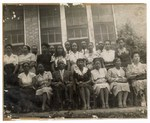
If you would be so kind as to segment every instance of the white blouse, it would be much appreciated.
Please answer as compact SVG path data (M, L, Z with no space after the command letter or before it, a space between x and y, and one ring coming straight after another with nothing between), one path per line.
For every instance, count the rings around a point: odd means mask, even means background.
M4 65L8 64L12 64L11 63L15 65L19 64L18 63L18 56L13 54L9 55L11 56L5 55L4 56Z
M36 59L36 57L33 53L29 53L26 55L23 54L18 57L19 61L19 64L24 64L22 63L34 61L35 63Z
M49 78L51 81L53 79L52 76L52 75L50 71L44 71L43 75L39 74L36 76L37 80L40 85L48 83Z
M82 53L77 51L76 53L72 52L70 54L69 59L72 64L75 64L78 58L85 58L83 54Z
M102 53L101 54L102 59L103 58L105 62L113 62L113 61L115 58L115 51L113 50L108 50L108 51L104 49Z
M64 64L68 64L66 63L66 59L62 56L58 57L55 57L55 67L58 67L58 63L57 65L58 60L60 60L64 61Z
M36 74L31 72L27 73L29 74L27 76L24 72L20 74L19 73L18 78L22 80L22 83L24 87L32 85L32 78L36 76Z
M107 73L107 72L106 68L100 68L99 70L95 69L91 71L92 78L93 80L102 79L106 77Z

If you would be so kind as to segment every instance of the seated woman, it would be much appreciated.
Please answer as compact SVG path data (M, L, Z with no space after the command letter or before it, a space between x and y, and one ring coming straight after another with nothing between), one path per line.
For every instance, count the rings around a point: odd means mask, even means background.
M9 87L6 85L17 85L17 76L18 62L18 56L13 54L12 46L11 44L7 44L5 47L6 53L4 56L4 86L7 87Z
M117 96L118 100L118 106L119 108L126 107L127 107L126 102L128 94L129 91L130 93L129 85L126 77L125 76L125 71L123 70L121 66L121 62L120 58L116 58L114 61L114 63L115 67L108 70L108 80L110 83L110 89L111 89L113 94L116 96Z
M35 78L34 76L34 80L33 78L35 84L38 89L36 91L36 95L41 96L42 96L42 111L44 111L46 107L46 103L47 101L49 105L50 103L50 101L52 93L52 88L50 86L52 78L52 75L50 71L45 71L44 66L42 64L38 64L37 70L38 74Z
M94 84L93 88L97 97L100 95L102 103L102 108L109 108L109 106L108 101L110 88L108 82L107 84L106 74L107 76L107 71L104 65L104 61L103 58L95 58L93 62L94 62L95 69L91 71L92 79L92 80Z
M145 98L147 94L146 92L147 86L147 80L146 78L147 68L146 64L141 63L140 61L140 57L138 52L134 52L132 55L132 64L128 65L127 69L127 73L126 73L128 78L131 82L131 87L132 85L135 96L135 104L137 100L137 98L138 94L141 98L141 100L144 100L141 103L142 106L146 106L146 103Z
M77 67L74 71L74 75L75 83L77 84L77 88L79 89L81 99L83 103L83 108L81 109L90 109L90 94L91 84L90 86L91 80L91 73L89 69L85 67L84 68L84 63L85 59L81 58L80 58L78 59L77 60Z
M69 103L68 104L68 105L70 108L73 102L73 80L71 72L67 70L65 70L65 66L66 66L63 60L58 60L57 62L58 66L58 70L53 73L53 81L52 86L53 84L54 89L57 99L58 103L60 104L60 108L63 108L63 102Z
M22 64L23 68L23 71L25 72L23 72L18 75L20 88L19 90L20 92L19 96L20 96L19 102L21 103L19 103L21 106L23 111L24 110L26 112L30 110L31 109L28 109L33 107L28 107L28 105L26 105L26 102L29 102L30 104L34 103L35 99L34 101L35 97L34 99L35 95L35 89L33 87L33 80L32 82L33 77L37 76L33 73L29 71L30 67L30 63L26 62Z

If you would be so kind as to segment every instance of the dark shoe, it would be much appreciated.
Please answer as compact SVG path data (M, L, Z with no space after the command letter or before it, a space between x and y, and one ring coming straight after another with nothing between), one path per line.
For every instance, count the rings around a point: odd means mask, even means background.
M107 103L106 106L107 110L109 107L109 105Z
M104 103L102 106L102 109L105 109L106 107Z
M120 104L119 103L118 108L123 108L123 106L124 105Z

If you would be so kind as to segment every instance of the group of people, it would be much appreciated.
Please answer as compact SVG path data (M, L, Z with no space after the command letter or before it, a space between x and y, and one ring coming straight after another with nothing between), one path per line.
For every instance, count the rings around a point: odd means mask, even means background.
M14 110L14 107L21 111L26 112L31 111L31 107L41 108L43 112L44 111L55 106L59 109L65 109L63 108L72 109L76 108L87 109L91 109L91 100L93 100L101 106L101 108L109 108L111 104L109 100L111 95L115 99L113 100L117 99L117 104L119 108L127 107L127 102L128 94L132 93L135 98L134 102L136 102L137 98L140 97L140 102L142 106L146 106L146 93L147 85L146 74L147 70L146 68L146 64L140 62L140 55L138 51L132 51L126 47L125 41L123 38L119 38L116 43L117 48L113 50L111 47L111 41L107 40L103 42L99 42L97 50L94 50L94 46L92 42L87 43L86 41L81 41L82 49L79 51L78 43L71 43L68 41L64 43L65 50L62 45L57 45L57 47L43 43L41 47L42 51L42 54L38 54L38 49L36 45L34 45L30 48L27 44L22 47L22 52L18 55L13 54L13 48L11 44L7 44L5 47L4 64L4 103L9 109Z

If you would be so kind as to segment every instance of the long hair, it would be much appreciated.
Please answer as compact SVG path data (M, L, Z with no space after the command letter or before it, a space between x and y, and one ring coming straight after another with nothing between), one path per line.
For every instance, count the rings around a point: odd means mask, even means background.
M65 57L66 55L65 51L62 45L58 45L56 48L55 57L57 57L61 55L61 56ZM58 52L58 47L61 46L63 51L62 51L60 55Z

